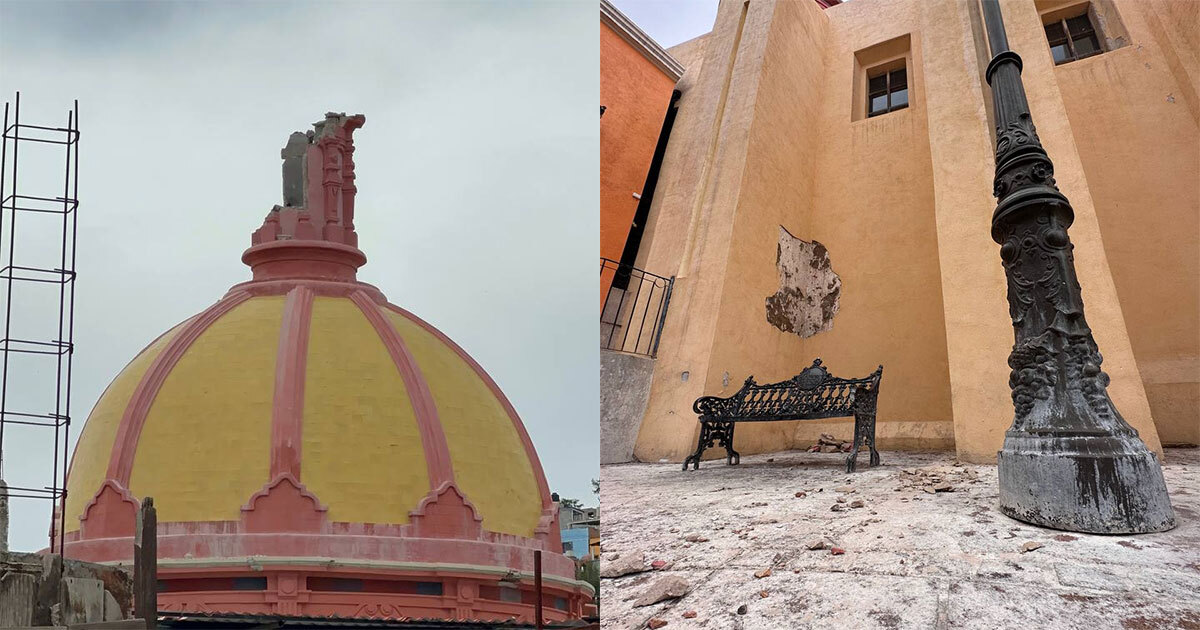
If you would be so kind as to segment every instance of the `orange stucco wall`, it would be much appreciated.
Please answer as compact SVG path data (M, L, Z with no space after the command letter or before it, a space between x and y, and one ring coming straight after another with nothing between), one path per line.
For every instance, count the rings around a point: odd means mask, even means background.
M606 24L602 24L600 31L600 104L607 108L601 119L600 172L600 256L614 260L620 259L638 203L633 194L641 194L675 82L647 59Z
M640 460L679 459L694 449L698 426L690 404L700 395L729 395L752 373L761 383L791 377L819 355L835 375L862 376L883 363L877 437L884 448L956 448L961 459L992 463L1013 417L1007 360L1013 341L998 246L990 239L994 133L984 72L988 60L978 6L961 0L861 0L822 10L814 3L781 0L722 1L712 33L671 53L691 58L677 88L683 92L638 265L677 276L635 454ZM1141 25L1154 4L1115 0L1134 42L1130 47L1064 66L1054 67L1034 2L1002 0L1010 44L1025 60L1024 81L1039 134L1055 164L1058 183L1077 211L1071 235L1088 318L1112 379L1108 394L1152 450L1160 451L1159 431L1171 437L1200 413L1188 397L1195 351L1197 200L1195 111L1187 97L1195 95L1193 39L1173 26L1171 44ZM766 320L765 299L779 288L776 258L779 228L825 245L843 289L831 329L807 338L779 331ZM866 67L895 57L900 49L908 66L909 108L864 119L862 85ZM739 426L737 449L749 453L809 446L821 431L850 437L849 420ZM1164 363L1185 383L1161 388L1147 377L1147 356ZM1145 164L1131 158L1128 145L1150 154L1155 143L1170 150ZM1080 100L1106 90L1120 94L1097 111ZM1141 193L1157 205L1138 214L1122 213ZM1133 253L1157 242L1171 244L1147 259ZM1110 125L1122 126L1120 133L1098 138ZM1164 68L1140 76L1143 63Z

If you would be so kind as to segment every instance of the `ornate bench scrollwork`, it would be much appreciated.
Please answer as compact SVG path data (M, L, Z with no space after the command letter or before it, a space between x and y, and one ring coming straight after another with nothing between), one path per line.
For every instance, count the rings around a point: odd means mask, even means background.
M812 365L790 379L778 383L758 385L751 375L736 393L726 398L705 396L696 400L692 409L698 414L701 428L697 450L684 460L683 469L691 465L697 470L703 451L716 444L726 449L728 465L740 463L740 456L733 448L734 427L737 422L784 421L821 419L853 416L855 420L854 443L846 464L847 472L853 472L860 445L865 441L870 451L870 466L879 465L879 456L875 446L876 406L883 365L866 378L848 379L831 376L818 357Z

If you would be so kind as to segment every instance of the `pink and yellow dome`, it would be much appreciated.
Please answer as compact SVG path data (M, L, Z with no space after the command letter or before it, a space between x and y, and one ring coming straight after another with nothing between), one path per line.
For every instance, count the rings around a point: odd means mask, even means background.
M536 452L515 410L483 369L440 331L386 299L378 289L356 280L356 269L365 263L353 226L353 132L365 119L331 113L308 134L294 134L284 150L285 207L275 206L242 257L254 274L207 309L159 336L123 369L96 403L75 449L64 510L67 556L99 562L129 562L138 499L153 496L159 518L160 609L386 617L529 618L533 549L544 551L548 618L579 617L591 599L590 587L574 579L574 562L562 555L556 513Z

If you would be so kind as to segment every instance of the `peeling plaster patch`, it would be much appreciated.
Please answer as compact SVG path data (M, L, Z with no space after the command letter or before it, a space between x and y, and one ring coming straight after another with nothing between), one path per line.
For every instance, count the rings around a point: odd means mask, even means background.
M769 323L784 332L798 334L802 339L832 329L834 315L838 312L841 287L840 278L832 269L827 249L817 241L808 242L793 236L780 225L780 235L777 250L777 265L780 287L779 291L766 299L766 316Z

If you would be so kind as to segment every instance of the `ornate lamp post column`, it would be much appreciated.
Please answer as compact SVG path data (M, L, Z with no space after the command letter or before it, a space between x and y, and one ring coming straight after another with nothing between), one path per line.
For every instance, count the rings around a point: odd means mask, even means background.
M1008 48L998 0L982 0L987 32L993 57L985 73L993 94L996 134L994 195L1000 200L992 218L991 236L998 243L1007 278L1007 294L1016 342L1008 360L1015 416L998 457L1000 510L1013 518L1051 528L1094 533L1146 533L1174 528L1174 517L1158 461L1116 409L1106 393L1109 378L1100 368L1102 359L1086 321L1067 230L1075 218L1070 203L1054 184L1053 166L1036 134L1021 80L1022 59Z

